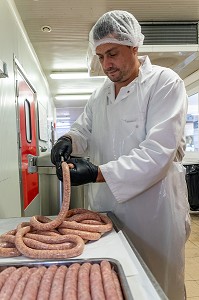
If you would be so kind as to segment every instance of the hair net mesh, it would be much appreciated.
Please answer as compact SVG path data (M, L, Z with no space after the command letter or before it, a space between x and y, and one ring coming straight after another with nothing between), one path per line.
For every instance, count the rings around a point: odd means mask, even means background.
M126 11L115 10L106 13L98 20L91 30L89 34L89 45L93 53L95 52L97 46L107 43L114 43L136 47L143 45L144 36L141 32L141 27L135 17L130 13Z

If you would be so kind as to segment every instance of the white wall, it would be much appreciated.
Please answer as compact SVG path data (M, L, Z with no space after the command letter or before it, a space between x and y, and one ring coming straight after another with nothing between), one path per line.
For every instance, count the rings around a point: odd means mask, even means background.
M55 111L53 103L49 93L48 85L39 65L37 58L25 32L12 0L0 0L0 60L4 61L7 65L9 77L4 79L0 78L0 218L21 216L20 189L19 179L18 160L17 133L16 108L15 105L15 89L13 65L13 56L15 55L18 60L25 71L29 81L37 92L37 99L39 103L41 103L46 110L47 116L52 119ZM45 146L49 149L49 142L38 141L40 146Z

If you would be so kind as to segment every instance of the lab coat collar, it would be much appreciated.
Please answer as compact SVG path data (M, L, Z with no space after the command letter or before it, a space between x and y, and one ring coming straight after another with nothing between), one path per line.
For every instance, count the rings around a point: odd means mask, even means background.
M138 58L141 64L139 68L139 71L138 80L141 84L142 83L145 81L152 71L152 65L150 60L148 56L146 55L144 56L139 56Z
M148 56L146 55L144 56L139 56L138 58L141 64L139 68L139 72L138 77L137 77L128 85L131 85L131 83L136 83L134 82L139 81L141 83L146 80L146 79L152 71L153 68L150 60ZM110 83L114 83L107 77L106 81L105 82L110 85Z
M148 56L146 55L147 56L142 56L138 57L139 60L141 64L139 68L139 72L138 77L137 77L131 82L126 86L122 87L116 99L115 100L114 93L115 95L114 88L114 83L108 78L106 79L105 84L107 91L107 104L115 103L118 102L126 97L129 93L133 91L134 87L135 84L139 83L143 83L151 73L152 69L152 65Z

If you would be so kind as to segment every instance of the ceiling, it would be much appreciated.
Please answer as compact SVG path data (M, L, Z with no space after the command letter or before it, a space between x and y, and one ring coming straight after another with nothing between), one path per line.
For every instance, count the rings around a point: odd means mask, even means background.
M102 83L103 79L87 79L55 80L51 79L49 75L53 71L80 70L88 70L87 60L88 38L88 34L91 28L101 15L110 10L120 9L129 11L137 18L139 22L171 22L178 21L180 22L199 21L199 0L170 0L166 1L160 0L147 0L143 1L137 0L58 0L14 0L16 6L28 35L40 62L41 66L49 84L50 90L53 97L58 117L64 117L70 115L70 122L73 122L81 112L86 102L85 100L76 100L64 101L54 99L56 95L62 95L69 91L69 93L80 92L82 88L94 89ZM153 63L170 67L176 71L183 79L194 72L199 69L198 46L193 47L161 47L157 50L154 46L144 47L140 50L140 54L144 54L148 53ZM40 29L45 26L51 26L51 31L47 32ZM101 75L100 65L95 65L95 71Z

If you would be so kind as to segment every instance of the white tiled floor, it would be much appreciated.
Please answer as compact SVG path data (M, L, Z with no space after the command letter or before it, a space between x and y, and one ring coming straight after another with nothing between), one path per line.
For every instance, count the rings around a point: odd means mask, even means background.
M195 213L191 213L191 234L186 244L186 249L185 254L186 258L185 273L185 282L187 293L187 300L199 300L199 212Z

